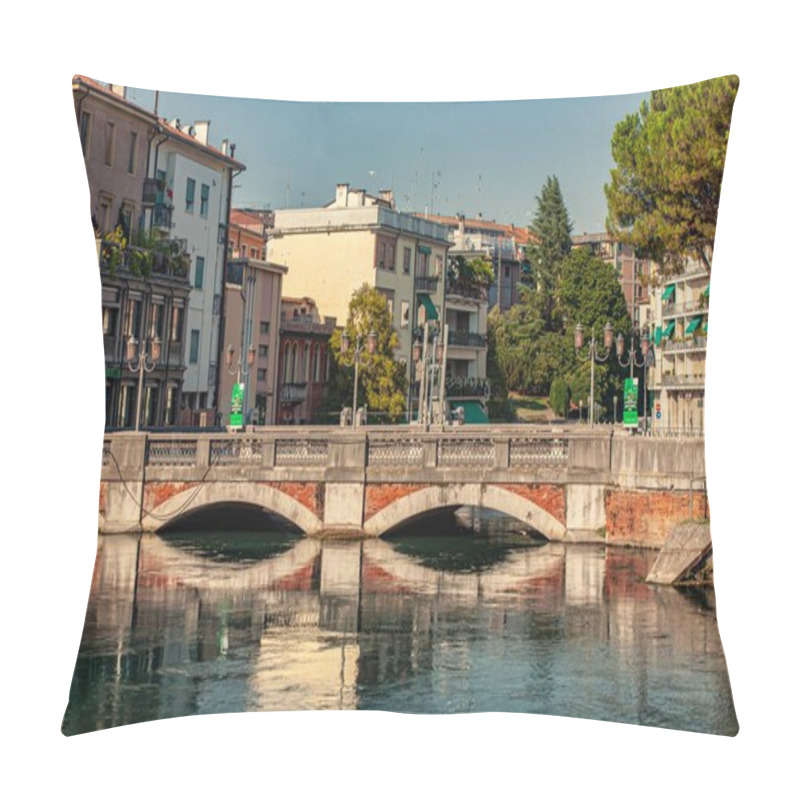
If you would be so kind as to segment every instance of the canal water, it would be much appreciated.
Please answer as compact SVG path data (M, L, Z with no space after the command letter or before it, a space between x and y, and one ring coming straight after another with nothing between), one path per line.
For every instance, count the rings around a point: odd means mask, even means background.
M713 588L682 590L643 583L657 552L544 542L505 516L462 510L456 517L439 518L408 527L385 539L360 542L322 542L301 536L265 516L250 531L226 532L214 521L159 535L100 537L85 625L62 731L69 735L154 719L222 712L310 709L375 709L409 713L520 712L588 718L735 736L738 726L716 620Z

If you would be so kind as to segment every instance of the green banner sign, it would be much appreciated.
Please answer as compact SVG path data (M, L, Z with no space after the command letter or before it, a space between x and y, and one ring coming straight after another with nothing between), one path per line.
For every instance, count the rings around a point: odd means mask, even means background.
M624 388L624 399L623 422L626 427L638 427L638 378L626 378Z
M242 427L243 423L244 384L240 383L234 383L232 388L231 403L230 427Z

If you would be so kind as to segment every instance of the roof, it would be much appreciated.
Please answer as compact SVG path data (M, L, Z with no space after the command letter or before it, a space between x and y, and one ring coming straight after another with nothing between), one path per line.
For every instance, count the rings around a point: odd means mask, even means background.
M463 222L465 229L474 229L494 233L504 237L513 239L519 244L526 245L537 240L526 227L520 227L513 224L504 224L491 220L486 220L482 218L464 218ZM415 215L438 223L457 230L462 220L457 216L448 216L415 214Z
M149 119L155 127L158 127L172 137L185 142L224 162L233 169L242 170L246 169L245 165L210 145L204 144L188 134L188 132L181 130L172 125L165 119L133 103L123 96L116 93L100 82L82 75L74 75L73 80L73 91L81 85L128 109L132 112Z

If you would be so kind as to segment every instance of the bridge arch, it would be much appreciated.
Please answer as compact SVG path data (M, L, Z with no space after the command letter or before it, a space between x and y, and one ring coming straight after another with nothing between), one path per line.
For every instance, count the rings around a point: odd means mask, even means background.
M258 506L284 517L308 535L314 535L322 530L322 522L318 517L301 503L287 494L269 485L252 482L233 481L229 482L211 482L188 488L172 496L150 511L144 513L142 521L143 530L154 532L171 522L188 513L221 503L239 503Z
M473 506L492 510L507 514L534 528L550 540L563 541L566 536L566 527L554 516L523 496L501 488L482 484L449 484L425 487L395 500L364 522L364 533L374 536L381 536L401 524L435 510L463 506Z

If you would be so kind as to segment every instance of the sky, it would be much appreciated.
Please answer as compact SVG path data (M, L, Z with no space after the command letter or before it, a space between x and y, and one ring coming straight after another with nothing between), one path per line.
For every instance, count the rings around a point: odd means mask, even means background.
M567 99L444 103L293 102L158 92L158 114L170 120L178 118L184 127L196 121L210 120L209 142L218 149L224 138L236 144L235 157L248 168L235 179L233 200L236 206L280 208L320 206L333 199L337 182L375 194L381 189L392 188L399 210L476 217L527 227L536 211L536 199L549 174L558 178L575 234L604 231L607 211L603 188L614 165L609 145L615 124L639 108L647 93ZM151 111L155 106L155 91L129 87L127 99Z

